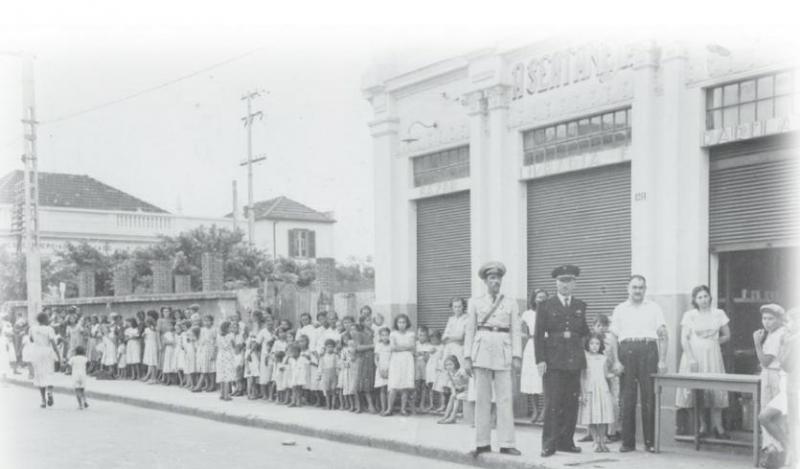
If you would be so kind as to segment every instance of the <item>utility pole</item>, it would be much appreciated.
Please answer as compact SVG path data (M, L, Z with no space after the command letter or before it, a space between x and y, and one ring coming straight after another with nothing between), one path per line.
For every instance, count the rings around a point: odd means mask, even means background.
M237 181L233 179L232 184L232 201L233 209L232 213L233 221L233 228L235 232L238 227L238 213L237 215L238 200Z
M252 124L255 118L263 119L263 111L252 112L252 101L261 95L257 90L245 94L241 99L247 103L247 114L241 118L247 130L247 160L241 163L240 166L247 166L248 172L248 201L247 210L248 232L248 240L252 245L254 242L254 230L255 216L253 194L253 164L266 159L266 157L262 156L254 158L252 152Z
M39 246L38 204L39 200L37 150L37 124L35 110L35 99L33 57L27 53L23 58L22 74L23 96L24 153L22 157L24 165L24 173L23 188L24 192L23 235L23 243L26 260L26 276L27 308L29 324L35 324L35 318L41 309L41 272Z

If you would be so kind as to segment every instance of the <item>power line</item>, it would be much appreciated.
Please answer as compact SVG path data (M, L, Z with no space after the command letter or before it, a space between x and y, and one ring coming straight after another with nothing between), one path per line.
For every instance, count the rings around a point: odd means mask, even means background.
M170 86L179 82L234 62L250 55L262 49L263 48L257 48L225 60L208 66L204 68L165 82L117 99L103 103L81 110L52 119L40 121L40 125L56 123L76 117L136 98L145 94Z

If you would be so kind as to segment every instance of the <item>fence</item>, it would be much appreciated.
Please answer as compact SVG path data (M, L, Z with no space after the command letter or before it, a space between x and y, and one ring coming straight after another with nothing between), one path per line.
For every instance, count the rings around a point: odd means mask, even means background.
M360 308L365 305L373 306L375 298L374 291L345 292L333 294L332 298L316 285L300 288L290 284L281 286L273 284L266 284L267 292L265 296L267 305L271 306L276 317L280 319L287 319L297 325L301 313L310 313L314 318L319 311L336 311L340 318L347 315L356 317Z

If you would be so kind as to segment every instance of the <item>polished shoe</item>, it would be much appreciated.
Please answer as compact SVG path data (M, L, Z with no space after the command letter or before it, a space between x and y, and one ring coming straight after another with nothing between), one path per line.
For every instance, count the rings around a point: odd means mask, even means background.
M556 451L552 449L546 449L541 451L540 456L544 458L549 457L555 454Z
M578 440L578 442L582 442L583 443L588 442L592 442L593 440L593 436L590 434L586 434L585 436Z
M619 450L620 453L624 453L631 452L635 451L635 447L623 446L621 446Z
M475 450L469 452L469 455L474 458L477 458L480 454L485 453L491 452L491 448L490 444L485 446L480 446L475 448Z
M502 454L512 455L517 456L521 455L521 453L518 449L511 447L508 447L504 448L500 448L499 452Z
M579 447L573 445L572 447L568 447L558 448L558 451L572 453L581 453L582 449Z
M646 451L652 453L656 453L656 450L654 446L647 446L646 449Z

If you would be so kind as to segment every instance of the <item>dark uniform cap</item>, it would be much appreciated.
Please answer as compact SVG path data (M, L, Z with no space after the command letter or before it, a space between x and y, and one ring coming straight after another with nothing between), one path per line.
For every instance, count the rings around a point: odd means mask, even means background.
M487 276L491 274L495 274L501 277L505 275L506 271L506 267L502 262L496 261L491 261L484 264L479 268L478 272L478 276L482 279L486 279Z
M558 267L553 270L551 274L552 278L556 278L564 276L574 277L578 277L580 273L579 267L572 265L563 265Z

